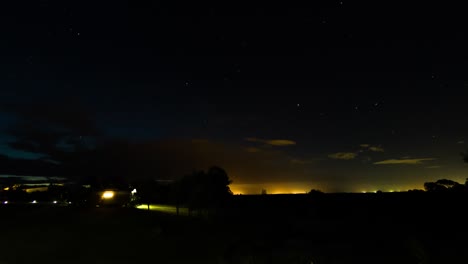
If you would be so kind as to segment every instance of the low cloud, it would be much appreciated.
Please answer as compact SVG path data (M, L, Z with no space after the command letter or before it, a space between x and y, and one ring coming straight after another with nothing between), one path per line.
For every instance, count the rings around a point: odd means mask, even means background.
M466 142L463 140L459 141L458 140L457 144L464 144Z
M419 158L417 159L391 159L375 162L373 163L376 165L387 165L400 164L415 165L422 164L426 161L431 161L436 159L434 158Z
M270 145L277 146L283 146L296 145L296 142L289 140L268 140L266 143Z
M255 142L262 143L273 146L287 146L296 145L296 142L291 140L281 139L267 139L251 138L247 138L244 140L251 142Z
M440 166L428 166L425 168L430 169L437 169L442 167Z
M367 150L375 152L384 152L384 149L382 147L378 146L373 146L369 144L360 144L360 147L364 149L365 150ZM361 152L363 151L361 150L360 150Z
M350 160L354 159L358 156L361 155L366 152L384 152L383 148L379 146L373 146L369 144L360 144L360 149L354 152L341 152L330 154L329 153L328 157L334 159L346 160ZM364 162L370 162L371 158L370 157L366 157L363 161Z
M384 149L380 147L376 146L373 146L369 147L369 150L375 152L384 152Z
M329 154L328 157L332 159L347 160L351 160L356 158L358 154L353 152L339 152L337 153Z

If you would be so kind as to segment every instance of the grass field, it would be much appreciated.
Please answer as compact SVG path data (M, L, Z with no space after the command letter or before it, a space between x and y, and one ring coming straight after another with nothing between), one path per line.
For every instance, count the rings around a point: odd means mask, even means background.
M219 263L216 254L212 254L213 249L215 253L222 250L217 247L216 237L213 233L203 232L205 224L195 219L182 219L152 212L117 208L78 209L74 208L37 208L27 209L3 208L0 212L2 216L0 221L2 233L0 237L0 263L145 263L149 260L159 263L193 263L193 259L198 263Z
M229 212L212 219L174 215L174 207L157 205L150 206L151 211L125 208L95 208L85 209L66 207L53 208L31 206L27 208L0 207L0 263L215 263L398 263L467 263L467 233L464 227L467 220L459 205L446 206L442 203L425 206L418 200L413 203L419 207L410 214L406 209L380 202L382 210L363 208L361 200L345 203L350 197L345 198L341 207L335 204L342 198L319 203L308 210L288 204L288 199L273 197L270 205L253 200L262 198L255 197L247 206L231 208ZM411 209L414 204L404 201Z

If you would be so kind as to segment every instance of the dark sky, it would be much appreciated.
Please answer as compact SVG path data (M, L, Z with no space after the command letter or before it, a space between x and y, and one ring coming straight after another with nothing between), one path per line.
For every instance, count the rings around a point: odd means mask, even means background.
M133 142L157 162L163 160L177 163L174 175L218 165L224 167L234 181L233 192L259 192L264 187L270 192L300 192L316 188L328 191L404 190L423 187L423 182L444 178L464 182L468 171L460 156L468 141L467 106L468 70L466 17L456 6L415 6L391 4L357 4L352 1L315 1L314 6L295 7L281 6L162 6L158 1L141 3L118 1L88 5L80 1L32 1L26 5L6 6L1 9L0 76L0 152L10 157L34 159L48 156L40 150L27 151L18 144L18 126L25 131L68 131L82 141L119 138Z

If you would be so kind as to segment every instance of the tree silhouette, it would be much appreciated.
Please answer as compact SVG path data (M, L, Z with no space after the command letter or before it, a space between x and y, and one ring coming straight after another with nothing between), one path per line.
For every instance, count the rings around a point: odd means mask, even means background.
M145 181L140 181L132 184L138 192L136 194L138 198L138 203L146 204L149 211L150 207L150 204L154 202L156 200L158 193L157 183L155 181L151 180L143 180Z
M445 187L448 189L456 188L456 187L460 185L459 183L451 180L445 179L439 179L441 180L437 180L436 183Z
M447 191L454 192L460 192L465 190L465 186L455 181L450 180L446 179L441 179L434 182L428 182L424 183L424 187L426 191L431 192L449 192Z
M429 192L439 192L446 191L447 189L445 186L437 184L436 182L428 182L424 183L424 189Z
M310 195L319 195L323 194L323 192L317 189L312 189L307 193Z
M232 194L229 185L231 182L225 170L215 166L210 168L207 172L201 171L195 171L191 174L185 176L176 183L177 187L177 204L183 203L187 205L189 209L189 213L194 209L212 209L219 208Z

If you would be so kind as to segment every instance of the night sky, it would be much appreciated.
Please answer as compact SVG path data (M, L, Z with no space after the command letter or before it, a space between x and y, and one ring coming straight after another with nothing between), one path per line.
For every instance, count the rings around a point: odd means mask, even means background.
M313 188L329 192L423 189L423 182L446 178L464 183L468 175L468 168L460 156L468 142L468 71L466 15L456 13L457 7L364 4L359 5L350 1L326 1L305 7L269 6L163 6L158 3L139 3L118 1L88 5L80 1L33 1L27 5L2 7L1 11L0 74L0 153L15 159L47 159L47 154L15 143L19 138L18 126L27 131L68 131L69 137L91 145L100 140L123 139L145 149L144 153L151 162L169 162L175 171L154 177L171 178L214 165L223 167L234 182L231 186L234 193L260 193L262 187L270 193L307 191ZM58 147L67 148L67 144L54 142Z

